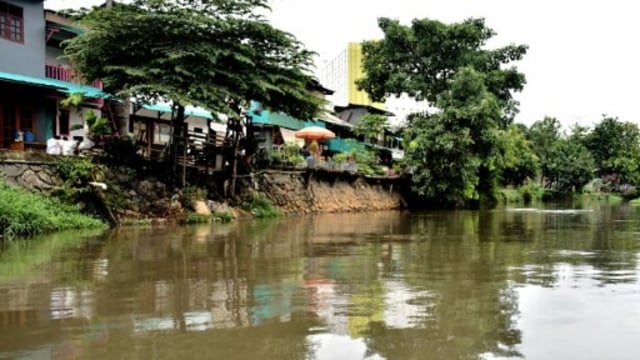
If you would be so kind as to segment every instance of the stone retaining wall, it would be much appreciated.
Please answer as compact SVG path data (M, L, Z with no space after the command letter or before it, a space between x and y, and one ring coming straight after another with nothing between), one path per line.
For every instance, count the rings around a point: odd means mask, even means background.
M399 182L391 180L369 180L357 175L322 173L288 172L273 172L265 172L254 177L254 189L269 198L275 206L285 213L322 213L400 209L406 207L406 202L398 191Z
M3 176L7 184L11 186L24 188L33 191L46 193L63 183L56 173L55 164L51 162L46 162L19 160L4 160L0 162L0 176Z

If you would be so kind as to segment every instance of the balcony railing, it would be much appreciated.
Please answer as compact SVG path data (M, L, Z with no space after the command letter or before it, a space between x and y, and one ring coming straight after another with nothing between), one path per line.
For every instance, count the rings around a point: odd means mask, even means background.
M75 74L73 70L67 67L60 65L50 65L46 64L45 67L45 77L47 78L59 80L72 83L80 84L80 78ZM103 89L103 82L98 80L93 82L89 85L96 88Z

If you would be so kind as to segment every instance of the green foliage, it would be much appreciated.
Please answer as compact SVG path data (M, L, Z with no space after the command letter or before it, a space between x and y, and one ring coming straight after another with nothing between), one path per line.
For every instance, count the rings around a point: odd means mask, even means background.
M536 182L532 181L528 181L523 184L518 188L518 192L522 198L525 203L528 203L543 200L545 190L541 185Z
M281 148L274 152L273 151L275 161L281 164L288 165L296 166L300 165L305 164L305 160L300 151L300 147L295 143L285 143Z
M543 199L545 192L544 188L539 184L532 181L528 181L516 189L510 188L503 188L499 190L499 198L503 203L510 204L516 204L521 203L526 204L539 201Z
M89 128L90 136L95 137L101 137L105 135L108 135L112 133L112 129L110 124L107 118L102 117L98 117L95 112L91 111L85 112L84 118Z
M409 27L387 18L380 18L379 25L384 34L384 40L365 42L363 65L366 76L357 84L368 93L375 102L389 95L400 95L404 93L419 100L426 100L442 111L431 114L425 113L412 116L405 131L405 163L413 168L413 191L433 205L458 205L483 199L491 200L496 196L501 174L503 142L501 136L515 114L517 102L512 98L512 92L521 90L525 82L524 77L516 68L505 66L510 62L520 60L528 47L521 45L513 45L491 50L484 45L496 34L485 25L483 19L470 19L461 23L447 24L428 19L415 19Z
M583 186L582 193L587 194L602 193L605 187L605 185L601 178L595 178L597 179L592 179L590 182Z
M233 216L230 212L226 211L221 211L223 212L217 212L213 214L214 218L222 222L229 222L233 220Z
M502 203L507 204L513 204L522 203L523 201L522 195L517 189L505 188L499 190L499 199Z
M60 105L65 108L70 108L68 107L74 106L76 107L80 105L84 99L84 94L82 93L71 93L68 97L60 101Z
M378 137L384 132L386 125L387 121L387 117L382 115L374 114L366 114L361 117L359 121L355 126L353 130L358 135L365 135L368 139L377 141Z
M268 104L276 111L282 111L298 118L312 118L320 106L320 100L307 94L306 87L312 80L313 53L304 49L303 45L290 34L275 28L258 12L268 8L266 0L224 0L216 1L196 0L192 1L174 0L135 0L129 3L111 7L96 7L82 16L81 23L90 30L66 42L65 54L86 81L102 79L107 89L125 98L132 96L151 102L160 99L167 99L177 104L191 104L222 112L238 112L234 105L250 99Z
M64 201L70 203L78 203L83 202L85 196L93 191L89 182L104 178L104 169L92 162L90 158L66 157L58 157L56 160L56 171L63 181L63 185L55 189L53 193Z
M250 212L257 218L270 218L282 216L282 214L279 210L275 208L269 199L265 196L261 194L257 193L252 193L250 200L242 205L242 209Z
M640 183L640 130L636 124L628 122L622 122L616 118L603 116L603 118L594 128L592 132L584 136L584 143L594 157L598 175L602 177L609 176L614 176L614 185L625 184L636 184Z
M460 205L471 200L479 201L481 196L493 198L498 186L501 161L501 133L497 120L503 115L496 98L484 87L484 75L470 68L460 70L451 84L451 91L442 94L436 105L444 111L433 114L423 114L412 116L405 132L405 141L409 144L404 154L409 166L414 166L413 183L413 190L433 204L450 205Z
M81 214L78 207L64 204L55 198L43 196L39 194L31 193L24 190L9 187L5 184L0 184L0 234L7 237L27 236L44 233L71 229L94 228L104 228L105 224L98 220Z
M534 122L527 133L527 136L532 145L533 151L541 161L540 164L540 168L543 179L549 177L551 172L555 171L552 164L553 159L551 157L556 145L561 138L561 134L560 130L561 126L560 122L556 118L546 117L543 120Z
M560 133L561 124L556 118L546 117L541 121L535 122L529 130L527 135L533 146L533 150L541 161L541 170L544 184L548 188L561 193L580 191L593 177L595 169L595 163L593 157L589 151L583 144L587 136L585 127L573 127L573 133L567 138Z
M183 189L183 198L186 202L185 206L189 206L193 201L203 201L207 200L207 191L206 189L193 186L190 186Z
M377 153L369 148L355 148L350 155L354 157L359 172L365 175L386 175L383 169L377 162Z
M507 185L518 186L522 185L529 179L535 179L540 171L540 161L537 155L533 151L531 142L527 140L525 132L518 126L514 125L510 125L504 133L503 137L502 152L502 167L501 180L503 186Z
M568 139L560 139L550 146L548 150L548 158L545 158L544 167L545 175L548 186L560 192L570 192L581 191L584 185L588 183L593 177L594 173L595 165L593 157L589 151L582 145Z
M349 157L353 156L353 154L349 152L342 152L344 153L339 153L334 155L332 158L333 161L337 164L341 164L346 163L349 158Z
M233 215L228 212L218 212L211 215L202 215L194 213L188 213L183 223L190 224L198 224L218 222L229 222L233 220Z
M185 221L186 224L197 224L210 223L214 221L214 217L211 215L203 215L195 213L189 213L186 218Z
M523 57L527 49L526 45L511 45L495 49L487 49L486 44L496 33L485 25L484 19L469 19L460 23L446 24L436 20L426 19L414 19L410 26L401 25L398 21L387 18L380 18L377 23L384 34L384 40L367 41L363 45L364 58L363 65L366 76L357 84L369 93L374 101L379 101L389 94L400 95L404 93L419 100L427 100L434 105L442 94L451 90L451 81L456 78L462 69L471 68L485 75L484 85L489 93L493 94L500 108L504 110L505 119L511 118L516 113L516 103L512 98L511 91L521 91L525 82L524 75L514 67L506 67L505 64L519 60Z

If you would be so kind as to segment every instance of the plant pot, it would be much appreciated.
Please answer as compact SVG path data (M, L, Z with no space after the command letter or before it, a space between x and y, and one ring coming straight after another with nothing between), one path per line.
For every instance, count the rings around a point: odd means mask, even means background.
M19 151L24 151L24 142L11 142L9 146L10 150Z

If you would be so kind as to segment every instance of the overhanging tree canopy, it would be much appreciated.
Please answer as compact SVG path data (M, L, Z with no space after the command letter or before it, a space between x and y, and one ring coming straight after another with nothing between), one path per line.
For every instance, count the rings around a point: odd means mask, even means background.
M319 102L308 94L305 88L312 79L309 69L312 65L312 53L290 34L272 27L257 11L268 8L266 0L135 0L129 4L119 4L110 8L94 8L83 17L82 21L90 30L68 42L64 52L86 80L102 79L107 89L125 97L136 96L151 101L161 98L183 105L194 104L216 111L235 110L228 107L230 103L252 99L261 101L274 109L301 118L309 118L317 113Z
M512 92L522 90L525 83L525 76L514 67L507 68L503 65L522 59L527 49L527 45L509 45L495 49L486 49L486 42L497 34L485 24L484 19L474 18L458 23L447 24L431 19L413 19L411 26L401 25L399 21L387 18L380 18L377 23L384 34L384 39L377 41L365 41L363 45L365 77L359 81L359 86L370 94L373 101L381 101L389 95L400 95L405 93L417 100L426 100L434 105L442 93L450 90L451 82L462 68L469 67L484 75L484 85L489 93L493 94L508 117L515 115L517 103L513 99Z

